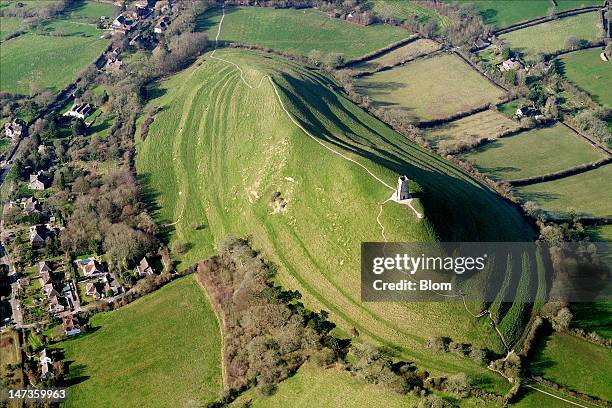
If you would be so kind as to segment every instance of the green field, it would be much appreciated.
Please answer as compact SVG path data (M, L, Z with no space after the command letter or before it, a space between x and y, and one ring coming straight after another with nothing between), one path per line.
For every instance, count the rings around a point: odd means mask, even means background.
M524 55L526 59L531 60L535 58L537 54L548 54L566 48L566 40L570 37L575 37L580 40L596 40L601 36L600 29L598 25L598 14L594 12L560 19L518 30L499 36L514 51Z
M608 241L612 242L612 225L601 225L603 226L589 227L587 231L593 241Z
M138 142L136 163L139 174L160 207L156 218L163 223L174 222L171 240L189 243L191 248L183 257L183 268L212 254L216 243L228 234L251 236L255 247L279 267L281 282L290 288L299 290L314 309L325 308L345 332L355 326L365 338L381 343L398 345L405 355L436 371L464 370L470 374L487 377L488 387L507 389L500 379L465 359L434 356L423 349L423 341L434 333L498 348L498 338L484 321L474 321L459 303L430 303L425 314L421 304L365 303L360 302L359 257L361 242L384 240L377 216L389 241L477 240L532 240L532 231L512 206L443 160L419 148L329 88L327 78L280 58L242 50L221 50L217 55L242 67L245 79L254 89L247 87L234 66L205 55L197 64L160 84L160 96L149 103L162 108L151 126L146 142ZM418 199L415 205L425 213L425 219L419 221L409 208L393 204L379 205L391 195L391 189L378 182L362 168L325 148L341 149L392 187L399 172L412 178ZM270 74L287 109L325 145L318 144L292 123L283 110L271 82L264 76ZM270 198L278 190L287 204L284 212L270 205Z
M374 7L373 8L376 13L385 17L393 17L402 20L415 17L420 21L426 21L430 19L435 19L443 26L447 24L448 18L443 16L442 16L432 9L420 5L416 2L409 0L377 0L373 2Z
M554 126L523 132L517 135L501 139L487 144L473 152L468 153L464 157L485 174L496 179L510 180L531 177L561 171L583 164L596 161L605 157L602 153L594 148L584 140L562 125L558 124Z
M419 39L382 55L376 58L370 59L354 65L350 68L360 71L368 71L387 66L391 66L399 63L408 60L437 51L441 48L441 44L429 39Z
M513 120L494 110L488 110L454 121L444 125L428 129L422 132L421 136L435 147L443 149L452 149L461 145L461 143L471 143L488 138L492 139L506 132L518 129L519 125L517 121Z
M588 93L599 103L608 107L612 107L612 75L612 63L603 61L600 57L601 49L596 48L570 53L559 57L562 71L566 78Z
M612 400L612 379L609 374L612 370L612 353L604 347L596 345L567 334L555 334L546 340L543 348L537 350L534 360L530 365L529 369L533 374L541 376L568 388L577 391L606 400Z
M342 53L347 60L359 57L409 36L406 31L399 28L380 24L365 27L330 17L326 14L317 10L275 9L264 7L240 7L227 9L222 32L219 41L248 43L302 55L306 55L315 48L323 53ZM199 20L199 29L206 32L210 38L215 39L222 10L215 9L206 12Z
M384 407L395 408L406 407L418 402L418 398L410 395L403 395L387 390L379 385L366 384L352 377L348 372L333 368L328 369L318 368L310 364L306 364L300 368L297 374L281 383L277 392L271 397L260 396L253 390L246 392L230 406L239 407L248 400L252 400L252 408L318 407L377 407L384 403Z
M576 303L571 305L571 312L573 313L572 326L583 330L588 333L593 331L606 338L612 338L612 302L594 302L596 303L580 304Z
M612 217L612 191L609 187L609 182L612 178L612 165L607 165L597 169L573 176L552 181L518 188L519 196L526 200L536 201L546 211L566 216L571 210L580 215L601 216Z
M20 29L22 25L22 21L19 18L5 17L0 16L0 41L4 40L6 36L15 32Z
M109 44L109 40L100 39L101 31L96 29L95 24L83 22L89 16L109 9L97 3L88 3L74 10L73 16L47 23L33 31L1 44L0 65L2 72L0 79L0 91L21 94L29 94L31 85L37 88L50 88L55 91L62 89L75 78L78 72L94 61Z
M454 55L446 54L422 59L395 68L360 78L356 82L359 92L371 97L375 106L400 109L410 118L414 120L428 120L441 118L473 108L487 102L494 102L503 95L505 91L500 90L483 78L463 61Z
M220 332L215 315L203 290L191 276L176 281L116 311L98 314L91 318L92 332L63 342L58 345L64 352L66 361L71 361L69 382L75 383L68 390L67 407L145 407L198 406L215 399L221 388L220 350L221 346Z

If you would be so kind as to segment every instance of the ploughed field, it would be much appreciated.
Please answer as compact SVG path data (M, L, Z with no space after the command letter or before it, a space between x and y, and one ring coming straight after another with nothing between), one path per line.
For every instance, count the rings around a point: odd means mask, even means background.
M358 90L361 94L369 96L373 100L373 105L390 109L397 109L410 119L424 121L444 118L463 111L467 111L486 103L495 103L506 93L485 79L457 56L450 54L444 54L420 59L395 68L359 78L355 81Z
M473 320L459 302L422 304L364 303L360 302L359 257L361 241L384 241L378 218L388 241L484 240L532 240L533 232L514 208L449 163L411 143L331 89L328 79L296 64L268 54L239 50L218 50L215 55L241 66L242 75L234 65L214 59L208 53L189 69L159 84L158 97L149 103L160 108L145 140L138 142L136 163L138 172L158 204L157 220L170 225L170 240L188 244L189 250L183 257L183 268L214 253L215 244L228 234L251 236L254 246L279 267L282 284L300 291L309 305L330 311L334 321L346 331L355 326L363 336L379 343L399 346L402 354L437 372L463 371L487 378L488 386L499 391L500 379L473 363L450 355L441 358L423 349L424 341L432 335L448 336L485 347L500 348L499 340L486 322ZM418 220L409 208L389 202L380 206L391 194L395 184L399 173L410 177L416 206L426 216ZM288 116L283 106L316 140L309 138ZM380 182L358 165L340 156L338 152L366 167Z
M602 152L596 149L583 139L561 124L557 124L547 128L542 128L520 133L513 136L500 139L486 144L480 148L465 155L463 157L475 165L480 171L493 178L507 180L519 179L543 175L569 169L573 167L599 160L606 157Z
M219 38L220 42L234 42L257 45L295 54L306 55L313 49L326 53L342 54L346 60L360 57L394 42L407 38L410 34L401 28L378 24L365 27L342 20L333 18L322 12L311 9L277 9L266 7L235 7L226 9L223 29ZM211 40L216 37L222 14L221 8L207 12L201 16L198 27L202 31L206 32Z
M196 282L192 275L170 283L158 290L116 311L97 314L90 319L91 332L79 335L54 346L63 349L65 360L70 362L69 370L67 407L93 406L97 407L124 406L159 407L201 405L215 400L222 387L221 372L221 334L212 308L203 290Z

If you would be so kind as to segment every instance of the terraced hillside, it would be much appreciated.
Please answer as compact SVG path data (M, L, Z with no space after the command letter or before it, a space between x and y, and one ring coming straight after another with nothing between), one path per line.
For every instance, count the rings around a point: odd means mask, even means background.
M533 232L514 208L459 170L409 142L329 88L332 84L324 77L288 61L265 54L240 50L223 50L204 57L192 67L160 84L159 97L149 103L161 108L144 142L138 143L137 170L159 204L158 220L172 225L171 240L189 244L190 249L183 257L183 268L211 254L216 243L228 233L251 236L255 246L280 267L282 283L301 291L309 304L327 309L345 331L355 326L366 337L383 343L400 345L413 358L435 370L454 370L458 367L487 376L486 370L450 356L443 362L421 349L425 339L432 335L445 335L489 347L499 348L498 338L485 322L474 321L459 302L428 304L424 313L422 304L360 303L359 249L362 241L508 240L531 240ZM418 219L410 208L386 202L399 173L411 177L417 208L426 218Z

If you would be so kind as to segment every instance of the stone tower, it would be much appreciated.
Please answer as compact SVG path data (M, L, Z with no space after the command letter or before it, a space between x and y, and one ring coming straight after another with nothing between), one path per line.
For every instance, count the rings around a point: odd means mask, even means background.
M409 179L405 176L401 175L398 179L398 183L395 195L397 200L404 200L409 199L411 198L409 190Z

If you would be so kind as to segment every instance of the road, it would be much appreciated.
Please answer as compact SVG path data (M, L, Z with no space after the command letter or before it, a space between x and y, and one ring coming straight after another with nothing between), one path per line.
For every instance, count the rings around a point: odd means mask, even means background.
M8 276L11 283L11 293L10 304L12 312L12 320L16 327L21 327L22 321L22 315L19 303L17 297L19 286L17 282L17 274L9 255L4 246L5 234L4 221L5 215L8 211L9 207L8 203L3 206L0 218L0 264L4 264L8 265L9 271Z

